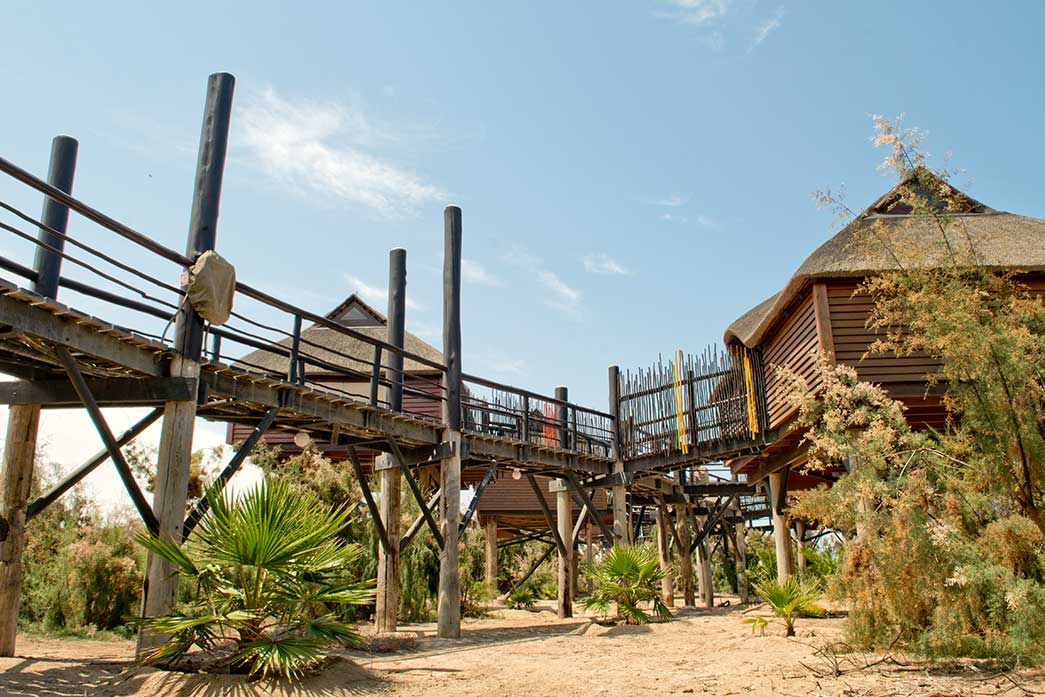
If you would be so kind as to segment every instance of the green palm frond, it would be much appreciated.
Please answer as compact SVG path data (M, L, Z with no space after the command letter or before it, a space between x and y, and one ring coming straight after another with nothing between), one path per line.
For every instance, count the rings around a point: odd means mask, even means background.
M141 621L146 630L169 637L166 643L149 658L154 661L178 659L194 646L209 650L220 639L238 635L239 646L232 660L255 677L273 675L293 677L316 661L323 646L332 643L353 643L360 639L354 628L337 620L334 610L340 606L368 604L374 598L374 582L348 582L362 551L337 537L348 521L345 508L330 510L313 496L293 491L285 483L264 481L239 497L212 489L205 492L211 505L186 543L179 545L152 537L142 538L143 547L176 564L181 573L194 578L199 600L196 606L179 613Z
M657 553L651 546L629 545L619 545L610 549L599 563L586 566L585 573L593 581L593 592L579 602L585 607L605 615L612 603L616 604L618 616L630 623L643 624L652 621L652 616L639 606L649 602L658 618L665 619L671 617L670 610L659 596L659 585L664 576Z

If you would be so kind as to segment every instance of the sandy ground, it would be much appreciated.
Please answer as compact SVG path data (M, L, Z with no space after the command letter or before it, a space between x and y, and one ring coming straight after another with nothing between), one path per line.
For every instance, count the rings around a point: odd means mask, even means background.
M494 696L693 694L698 695L919 695L946 696L1045 694L1045 671L1005 672L968 662L935 667L904 657L850 655L839 658L842 675L832 675L835 662L820 649L840 637L840 619L800 620L797 639L784 639L781 627L771 624L767 637L753 636L738 607L680 611L676 621L639 627L603 627L583 617L560 621L547 603L533 611L495 610L488 619L465 620L461 641L436 639L434 625L410 625L400 633L411 646L389 653L344 652L331 667L294 685L266 682L244 683L241 677L186 675L133 666L133 643L19 638L18 658L0 659L0 696L160 695L257 697L263 695L340 697L350 695L421 695Z

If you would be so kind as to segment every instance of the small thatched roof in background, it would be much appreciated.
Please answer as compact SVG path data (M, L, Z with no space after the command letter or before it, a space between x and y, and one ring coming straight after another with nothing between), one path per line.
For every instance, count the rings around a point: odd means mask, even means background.
M368 374L374 358L374 345L327 327L313 325L302 330L300 352L340 367ZM325 316L329 319L349 327L354 331L382 341L387 341L387 318L354 293ZM289 358L268 351L258 350L244 356L238 364L249 370L269 372L283 376L288 372ZM412 333L406 332L404 342L406 351L440 363L444 360L441 352ZM437 371L431 367L407 358L404 362L404 371L410 373L433 373ZM331 371L312 365L306 365L306 374L311 376L327 374ZM287 338L277 343L289 350L291 339ZM388 353L383 351L381 363L388 365Z
M751 309L731 324L725 333L724 342L738 341L750 347L757 345L782 311L809 281L819 278L861 278L877 272L893 270L905 262L905 255L915 252L922 266L942 266L948 263L950 254L939 227L930 216L910 214L910 207L904 203L906 190L915 185L915 176L924 177L928 174L922 170L907 177L811 254L794 274L784 289ZM1027 272L1045 271L1045 220L996 211L971 198L938 179L933 180L950 203L958 203L957 212L942 214L949 242L962 259L974 258L977 264L984 267ZM889 250L896 250L898 259Z

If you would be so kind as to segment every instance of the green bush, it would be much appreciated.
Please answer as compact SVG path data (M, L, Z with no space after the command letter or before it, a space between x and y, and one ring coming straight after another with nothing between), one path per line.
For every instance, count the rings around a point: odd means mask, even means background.
M652 617L640 606L648 602L654 613L661 619L671 618L670 611L660 596L660 582L664 575L656 550L650 545L617 545L608 550L601 560L585 569L585 573L593 583L592 593L579 601L583 606L606 615L611 605L615 605L618 619L623 618L628 624L644 624L652 621Z
M331 642L350 643L359 640L354 628L340 621L332 610L339 606L369 603L373 596L372 583L349 582L345 577L359 561L359 547L347 544L337 536L349 521L346 509L327 510L314 495L293 490L283 482L262 482L240 497L208 491L210 508L184 546L142 533L138 541L149 550L173 564L197 586L199 600L168 615L142 620L144 629L170 638L147 658L154 663L177 660L194 647L210 652L227 637L235 641L232 667L253 676L296 677L315 662L323 648Z

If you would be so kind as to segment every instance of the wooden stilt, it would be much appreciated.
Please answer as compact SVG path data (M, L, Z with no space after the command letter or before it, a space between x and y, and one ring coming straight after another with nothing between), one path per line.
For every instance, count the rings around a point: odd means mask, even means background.
M559 618L568 618L573 616L572 602L573 594L571 587L574 579L573 571L575 552L572 542L572 499L564 481L562 490L556 491L556 522L560 538L564 540L564 549L559 553L558 562L558 602L557 609Z
M743 520L741 520L735 524L736 571L739 602L745 604L749 602L749 586L747 572L746 541L746 526ZM742 512L738 501L734 501L734 510L739 514Z
M797 571L800 576L804 575L806 568L806 559L804 554L806 530L805 520L797 519L794 522L795 526L796 546L796 553Z
M14 656L22 572L22 555L24 547L26 508L32 478L38 432L40 405L12 405L10 408L0 483L0 656Z
M27 502L31 488L41 408L39 404L10 405L5 447L0 474L0 656L14 656L20 596ZM67 207L50 198L45 198L41 215L42 228L37 233L42 245L37 247L33 265L37 276L31 288L45 298L56 298L63 258L59 252L64 248L64 233L67 229L69 211ZM66 193L72 192L78 148L77 140L66 136L53 138L47 183Z
M443 288L444 309L443 342L446 396L443 405L444 441L450 444L453 454L440 465L442 495L440 502L442 534L444 541L440 562L438 605L438 636L444 638L460 638L461 596L459 569L459 535L462 455L463 451L461 398L462 394L461 337L461 275L462 223L461 208L449 205L444 211L444 255Z
M671 534L669 530L670 522L666 505L661 500L656 507L657 544L660 566L664 576L661 582L661 595L663 600L668 607L674 607L674 579L672 571L672 563L669 544Z
M397 628L399 587L399 566L401 523L401 498L402 476L401 469L387 461L384 467L379 468L380 496L379 506L381 519L385 528L390 549L386 551L383 545L378 545L377 589L375 615L375 628L378 633L394 632ZM381 459L390 457L382 454Z
M710 535L705 535L704 538L697 547L698 565L700 577L700 593L702 602L706 608L714 608L713 571L710 550ZM697 518L701 525L706 522L700 518Z
M786 498L786 483L787 471L772 473L768 477L770 508L771 508L777 561L777 568L778 580L782 582L792 577L792 546L787 512L783 511L783 503Z
M496 594L498 590L497 580L498 572L497 520L496 516L489 516L483 523L485 542L484 579L487 587L492 593Z
M159 526L159 537L174 542L181 542L186 505L196 409L196 401L166 402L157 457L157 470L155 480L153 510ZM147 558L146 575L143 591L143 616L150 617L167 614L175 607L179 578L176 565L151 553ZM172 360L171 374L175 376L196 379L199 374L199 364L176 355ZM147 651L160 645L166 640L163 636L140 632L137 650L139 658Z
M677 531L679 538L680 572L684 603L685 607L695 607L695 589L692 556L690 550L692 542L691 526L692 516L688 506L683 505L676 507Z
M593 537L591 524L585 525L585 544L584 557L585 565L589 566L593 563L594 559ZM589 577L586 581L585 587L586 591L590 593L592 589L592 583Z
M460 638L461 596L459 569L459 539L457 534L460 517L461 459L462 434L458 431L449 431L446 438L453 444L455 454L441 463L441 481L443 494L440 500L440 523L444 544L441 552L440 565L438 604L438 636L442 638Z

